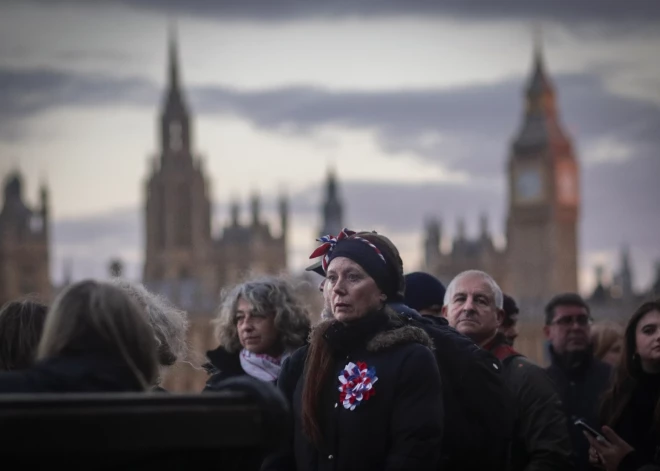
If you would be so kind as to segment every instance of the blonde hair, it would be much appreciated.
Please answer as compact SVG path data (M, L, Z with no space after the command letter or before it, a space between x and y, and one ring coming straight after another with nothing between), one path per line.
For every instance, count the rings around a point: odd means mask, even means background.
M624 330L622 326L614 322L608 321L603 321L595 323L591 327L591 341L593 348L594 356L600 360L604 358L604 357L616 342L623 339Z
M148 389L158 376L157 349L153 331L147 320L144 310L120 289L110 284L91 280L84 280L68 287L58 295L46 317L43 334L39 344L37 358L41 359L74 353L83 354L96 351L112 354L122 359L144 389Z
M216 323L216 336L221 346L230 353L235 353L241 350L241 346L236 325L236 311L239 300L244 299L252 304L257 311L274 315L274 324L278 334L278 340L285 351L293 350L305 344L310 328L310 322L307 310L301 303L296 295L292 286L285 279L272 276L267 276L239 284L224 290L221 296L221 303Z
M178 360L183 359L186 355L188 348L186 340L186 334L188 327L188 317L186 312L177 308L164 297L148 291L142 284L115 277L110 282L124 291L145 310L149 322L154 332L158 350L158 359L161 366L171 366Z

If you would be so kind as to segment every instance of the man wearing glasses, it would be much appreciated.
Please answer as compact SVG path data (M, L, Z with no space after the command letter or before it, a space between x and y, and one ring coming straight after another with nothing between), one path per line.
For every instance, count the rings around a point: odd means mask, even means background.
M594 358L589 339L592 320L589 307L580 295L573 293L566 293L555 296L546 306L544 333L550 344L551 366L546 370L557 386L568 421L575 457L576 469L581 470L589 470L588 453L589 445L580 428L574 425L576 419L581 418L594 428L599 429L598 410L601 395L609 386L611 373L610 366Z

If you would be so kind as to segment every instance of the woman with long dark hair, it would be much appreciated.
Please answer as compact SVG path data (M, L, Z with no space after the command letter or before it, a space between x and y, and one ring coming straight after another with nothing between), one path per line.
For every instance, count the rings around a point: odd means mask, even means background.
M296 352L283 367L278 384L292 402L294 414L294 437L287 451L263 469L308 471L324 469L353 470L436 470L440 459L443 417L440 374L432 351L432 341L422 329L413 326L387 306L387 302L402 301L404 284L403 269L400 257L394 255L381 236L375 234L363 235L344 229L338 237L325 236L321 240L324 244L313 253L311 258L321 256L326 279L324 293L334 318L322 322L313 329L309 344Z
M660 465L660 301L645 302L633 315L626 328L624 338L624 354L616 371L613 384L604 397L602 411L603 437L595 438L585 433L592 446L590 452L591 462L598 463L609 471L621 471L636 470L646 465Z

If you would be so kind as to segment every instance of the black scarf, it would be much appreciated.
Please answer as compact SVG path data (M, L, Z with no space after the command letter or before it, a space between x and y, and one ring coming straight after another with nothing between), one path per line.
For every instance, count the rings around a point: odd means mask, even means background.
M323 334L323 338L334 351L341 354L349 352L355 348L364 345L379 332L386 330L390 327L391 320L383 308L379 310L372 312L358 319L345 323L338 321L332 321Z

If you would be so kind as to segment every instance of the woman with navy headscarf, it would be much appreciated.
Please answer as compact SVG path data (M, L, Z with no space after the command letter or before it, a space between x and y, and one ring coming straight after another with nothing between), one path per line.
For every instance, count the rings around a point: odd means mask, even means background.
M391 251L385 238L375 233L356 233L345 229L337 236L325 236L310 258L321 257L326 279L324 293L334 318L319 323L312 331L309 345L301 348L284 364L278 384L292 402L294 414L293 437L289 448L265 465L265 469L296 469L300 471L327 469L356 470L436 470L440 459L443 417L440 374L432 351L432 341L422 329L413 326L389 307L387 303L401 301L403 297L403 269L400 257Z

